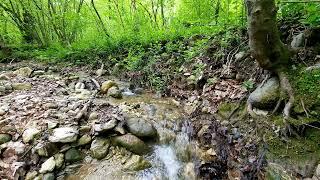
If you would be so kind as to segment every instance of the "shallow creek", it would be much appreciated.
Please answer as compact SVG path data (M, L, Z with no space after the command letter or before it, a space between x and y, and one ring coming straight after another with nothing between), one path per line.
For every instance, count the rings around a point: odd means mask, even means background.
M151 163L152 167L141 171L129 171L125 169L124 164L131 154L122 149L113 149L111 154L104 159L99 161L95 160L89 163L80 164L80 169L72 175L69 175L66 179L70 180L83 179L115 179L119 179L158 180L195 179L194 165L192 153L194 148L193 144L190 140L192 129L190 124L183 114L183 110L176 101L170 98L157 98L150 94L146 94L142 95L125 97L121 100L110 99L110 103L113 105L119 106L128 117L139 117L151 122L158 132L158 142L148 142L152 149L151 152L143 156L147 160ZM127 108L129 107L136 107L134 108Z

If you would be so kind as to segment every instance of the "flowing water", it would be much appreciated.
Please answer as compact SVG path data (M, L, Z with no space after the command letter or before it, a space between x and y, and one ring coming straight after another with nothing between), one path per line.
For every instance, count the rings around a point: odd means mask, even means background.
M190 123L185 118L181 107L175 104L173 99L167 98L156 98L149 94L139 96L133 96L127 97L122 100L114 100L110 103L121 107L128 117L134 116L146 119L151 122L157 130L160 139L155 143L151 142L152 149L151 153L142 156L152 164L152 167L141 171L128 171L123 168L123 161L128 158L126 153L117 153L103 160L88 163L83 165L75 175L69 175L68 179L72 180L75 179L114 179L118 180L122 179L153 180L175 180L182 179L189 180L196 179L194 169L193 156L192 158L193 146L190 137L192 130ZM136 109L128 108L128 107L137 105L138 104L140 108Z

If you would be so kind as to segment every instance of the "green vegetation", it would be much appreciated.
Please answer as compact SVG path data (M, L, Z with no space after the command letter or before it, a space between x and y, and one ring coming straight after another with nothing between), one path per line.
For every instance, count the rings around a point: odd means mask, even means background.
M50 0L5 0L0 3L0 46L13 48L13 52L1 52L1 59L7 57L25 59L35 58L42 60L58 61L65 60L80 61L84 59L97 60L95 54L108 54L115 51L121 51L122 47L139 46L144 46L162 41L172 41L198 34L213 36L222 31L228 36L228 28L233 27L246 27L246 13L242 0L227 1L219 0L119 0L82 0L72 1ZM293 17L297 18L303 23L314 26L320 24L319 16L320 6L316 3L310 3L306 6L302 3L283 3L279 1L280 11L280 18ZM109 60L103 56L99 59L104 61ZM196 55L191 52L188 57ZM221 42L225 41L222 37Z

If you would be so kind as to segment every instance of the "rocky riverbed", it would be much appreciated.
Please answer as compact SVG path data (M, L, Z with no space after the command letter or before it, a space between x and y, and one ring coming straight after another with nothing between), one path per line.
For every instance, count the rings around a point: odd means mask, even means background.
M111 77L101 77L90 71L75 69L60 70L26 66L22 67L13 66L0 73L0 140L1 148L0 175L1 179L117 179L175 179L185 177L185 179L196 179L194 159L192 155L195 147L190 140L191 128L184 116L183 109L178 101L168 98L159 98L125 82L121 82Z

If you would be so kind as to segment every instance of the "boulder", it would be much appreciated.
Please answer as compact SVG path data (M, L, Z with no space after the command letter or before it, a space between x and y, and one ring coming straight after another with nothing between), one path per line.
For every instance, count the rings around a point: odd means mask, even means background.
M112 86L114 87L109 88L108 92L107 93L108 96L118 99L121 99L122 98L122 94L118 87Z
M116 127L116 126L118 123L116 119L113 119L105 123L98 124L94 124L93 127L95 132L106 132L111 130Z
M30 75L31 75L33 70L31 68L27 67L22 67L24 68L21 68L13 72L14 74L24 77L30 77Z
M55 166L55 161L54 157L50 157L49 159L44 162L41 166L41 168L39 172L43 174L43 173L52 172L54 170Z
M12 139L11 135L7 134L0 134L0 145L10 141Z
M127 161L124 166L125 169L134 171L138 171L146 169L152 167L151 163L143 158L142 156L136 155L132 155L130 159L128 160Z
M107 94L109 89L114 86L118 87L117 86L117 85L114 81L110 80L107 81L103 82L105 83L102 83L100 90L102 94Z
M154 137L157 135L157 131L156 130L153 126L152 124L147 121L140 118L133 118L126 120L126 125L128 129L129 132L139 137Z
M113 138L113 143L116 145L123 147L132 152L136 154L137 154L141 155L146 153L149 151L149 147L141 140L137 137L131 134L125 134L127 135L118 136Z
M52 142L59 142L66 143L75 142L77 139L79 131L75 128L69 127L63 127L61 128L57 128L53 130L53 132L52 136L49 137L49 141Z
M101 159L103 159L108 153L109 148L110 144L110 141L108 139L100 138L96 138L92 143L90 149L92 156L93 157L100 160Z
M259 86L256 90L251 93L248 99L248 102L253 103L251 104L255 107L262 108L267 108L274 107L274 104L278 101L280 94L280 84L278 78L273 77L266 81L262 86L260 84Z
M89 144L92 140L91 136L87 134L84 135L79 139L77 144L81 146L84 145Z
M72 148L68 150L65 154L65 161L68 162L72 162L70 163L80 161L84 158L82 152L74 148Z
M32 88L32 84L30 83L13 83L12 86L13 90L22 90L20 91L25 90L30 90Z
M29 128L25 130L22 136L23 140L23 142L28 143L33 141L36 136L40 134L41 131L36 128Z

